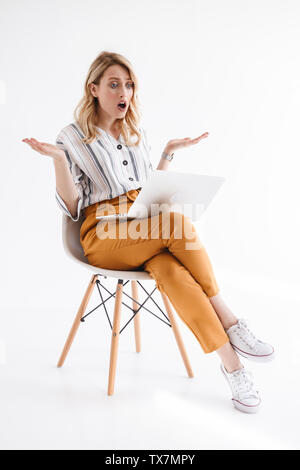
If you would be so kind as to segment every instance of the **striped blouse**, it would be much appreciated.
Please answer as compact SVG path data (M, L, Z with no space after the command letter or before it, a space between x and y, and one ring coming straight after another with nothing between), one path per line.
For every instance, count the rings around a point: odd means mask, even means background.
M140 188L148 178L153 170L150 154L151 147L148 143L145 129L140 126L141 140L139 146L127 146L121 134L118 140L101 128L97 127L100 132L96 140L89 144L85 144L80 140L84 135L77 122L73 122L61 130L56 139L56 145L65 152L73 180L78 190L79 197L76 217L72 216L61 196L55 191L56 200L60 209L74 221L78 220L84 208L97 202L116 197L125 193L130 190Z

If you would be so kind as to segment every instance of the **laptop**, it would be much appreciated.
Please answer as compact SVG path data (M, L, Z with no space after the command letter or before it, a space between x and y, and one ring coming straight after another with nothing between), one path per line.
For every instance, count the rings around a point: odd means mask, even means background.
M193 221L199 220L201 216L208 206L225 180L225 177L207 175L203 175L160 170L153 170L150 176L146 181L135 200L127 212L123 212L119 214L102 215L96 214L96 219L113 220L128 220L138 218L145 218L156 215L162 212L176 211L185 214Z

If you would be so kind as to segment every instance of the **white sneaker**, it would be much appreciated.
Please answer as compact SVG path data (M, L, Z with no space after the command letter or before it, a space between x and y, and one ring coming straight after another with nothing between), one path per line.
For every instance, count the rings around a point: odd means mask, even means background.
M242 356L250 360L258 362L267 362L273 360L275 355L273 347L269 344L263 342L257 339L247 326L247 325L244 319L239 319L238 323L229 328L226 332L230 340L230 342L234 350Z
M228 374L223 364L221 362L221 370L225 377L228 382L232 392L232 402L235 408L243 412L248 413L256 413L260 410L261 400L258 392L254 387L252 372L246 371L244 367L241 369Z

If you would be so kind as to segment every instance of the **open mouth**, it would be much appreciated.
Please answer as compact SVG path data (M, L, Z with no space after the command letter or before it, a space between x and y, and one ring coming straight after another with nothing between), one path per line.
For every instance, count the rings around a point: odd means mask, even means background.
M126 109L127 105L126 107L126 103L120 103L117 105L118 109L122 110L122 111Z

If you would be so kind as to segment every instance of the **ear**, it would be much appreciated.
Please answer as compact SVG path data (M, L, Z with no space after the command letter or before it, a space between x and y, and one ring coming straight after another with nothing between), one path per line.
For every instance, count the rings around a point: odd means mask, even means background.
M95 91L95 86L92 82L89 86L90 88L90 90L93 96L96 97L96 95L94 94L96 90Z

